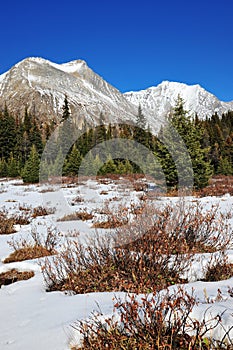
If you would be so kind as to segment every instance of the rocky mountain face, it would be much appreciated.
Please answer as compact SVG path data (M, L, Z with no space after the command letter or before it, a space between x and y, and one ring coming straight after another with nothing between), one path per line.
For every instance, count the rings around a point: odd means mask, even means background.
M60 119L65 96L67 96L72 114L79 125L84 119L91 124L97 123L100 118L101 113L105 120L113 122L125 121L134 119L137 112L137 107L129 102L120 92L91 70L87 65L85 61L79 60L63 64L55 64L47 60L39 58L27 58L17 64L7 72L0 76L0 107L3 108L6 101L9 111L16 115L23 117L26 106L30 113L39 116L43 121L45 118L56 119Z
M185 100L184 106L190 115L195 115L196 112L201 120L206 117L211 117L216 111L220 116L224 113L230 110L233 110L233 102L223 102L217 99L217 97L208 92L199 85L194 85L190 86L182 83L174 82L164 81L155 87L151 87L147 89L136 92L128 92L124 94L128 101L136 105L140 103L143 110L155 111L159 117L159 119L163 119L169 112L174 105L178 95L179 95Z
M82 124L84 119L90 124L96 124L100 119L100 114L106 122L118 123L119 122L134 122L137 114L138 106L140 103L144 114L147 118L152 130L156 130L174 105L178 94L185 100L185 107L192 114L198 113L200 118L204 118L211 115L216 112L221 114L229 110L233 110L233 101L228 103L219 101L215 96L206 91L198 85L190 86L180 83L164 81L156 87L152 87L138 92L128 92L123 94L90 69L87 65L85 61L77 60L62 64L56 64L41 58L27 58L17 64L8 71L0 76L0 108L3 109L6 102L10 112L23 118L26 106L30 113L40 118L41 122L51 119L60 120L62 113L62 109L65 95L67 96L70 106L72 114L78 125Z

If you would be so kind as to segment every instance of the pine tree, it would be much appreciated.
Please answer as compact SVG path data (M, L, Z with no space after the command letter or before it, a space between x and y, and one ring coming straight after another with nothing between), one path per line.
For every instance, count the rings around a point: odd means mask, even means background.
M147 134L146 123L146 119L142 111L141 105L139 105L138 109L138 113L136 119L136 120L133 137L135 141L146 146L147 142Z
M79 169L79 174L82 175L87 176L96 175L96 171L94 161L95 163L95 157L94 157L92 152L90 151L89 151L82 160L81 165Z
M225 157L221 157L220 159L216 173L218 174L227 175L233 175L233 168L232 163L229 158Z
M10 153L13 151L16 144L16 124L15 120L8 112L6 105L3 113L0 112L0 157L5 159L6 160L10 157Z
M27 108L25 108L24 121L23 123L24 127L24 131L26 131L29 136L30 132L30 131L32 127L31 118L30 114L28 112Z
M36 119L37 118L33 118L33 122L32 127L31 127L29 136L30 144L32 145L34 144L39 154L42 154L43 150L42 133L39 129L38 126Z
M99 170L98 175L114 174L117 173L117 168L111 156L112 155L109 155L106 161L103 165Z
M207 185L212 172L211 166L207 156L209 150L201 147L201 141L204 131L204 130L192 121L184 107L184 102L180 96L178 96L175 106L170 116L169 120L170 124L165 127L160 134L159 140L163 142L158 142L156 155L158 156L160 160L165 173L168 186L177 186L180 181L184 187L186 183L191 185L191 180L193 175L194 185L197 188L201 188ZM188 158L189 156L191 160L191 164Z
M136 125L137 127L142 129L145 130L146 130L146 119L143 113L142 112L142 108L140 104L139 103L138 109L138 113L136 119Z
M63 173L66 175L70 175L73 176L78 175L79 171L79 169L82 159L79 151L76 146L77 145L74 145L70 153L65 161L63 169Z
M62 117L61 124L59 128L59 132L58 141L57 139L58 144L61 148L63 155L67 155L70 148L73 144L74 134L74 126L72 122L72 118L71 115L67 98L67 96L65 96L64 103L63 108L62 106L63 112Z
M61 146L60 148L53 163L50 166L50 175L55 176L61 177L63 175L62 171L63 173L64 157Z
M4 177L8 176L8 173L7 164L4 158L2 159L0 159L0 177Z
M26 162L21 175L23 180L23 182L32 183L40 182L39 181L39 167L40 161L38 153L36 149L35 145L33 145L28 159Z
M7 165L7 174L9 177L13 177L13 178L18 176L20 175L19 168L19 162L14 158L13 153L14 152L11 152L10 157L8 160Z

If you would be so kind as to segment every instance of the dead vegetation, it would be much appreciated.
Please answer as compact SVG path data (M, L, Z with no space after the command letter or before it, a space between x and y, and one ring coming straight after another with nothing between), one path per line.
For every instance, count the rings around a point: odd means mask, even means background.
M145 293L168 287L169 285L187 282L183 276L189 267L196 253L210 252L214 254L218 250L224 252L229 246L231 235L225 217L216 218L216 207L203 214L201 208L197 203L187 208L179 208L168 205L160 210L148 205L144 208L142 213L131 222L123 226L115 227L115 232L101 237L97 234L95 238L89 241L86 246L76 241L70 242L66 248L52 260L46 260L42 268L48 291L59 290L80 293L111 291L119 291Z
M0 289L2 285L9 285L16 282L23 280L27 280L33 277L34 276L34 272L32 271L23 271L21 272L15 269L11 269L11 270L1 273L0 274Z
M65 221L80 220L84 221L91 220L93 218L93 214L91 213L89 213L85 211L79 211L66 215L63 217L57 220L60 221Z
M233 342L230 333L233 329L233 325L229 330L224 330L224 336L219 341L211 337L211 332L218 327L222 328L220 314L212 316L211 319L205 320L205 314L202 321L192 319L191 314L196 302L192 294L189 294L180 287L177 291L172 293L168 291L162 294L156 292L151 295L139 298L134 295L128 295L127 299L123 301L118 297L115 302L115 307L118 317L114 316L110 318L106 317L100 312L94 314L88 320L76 322L72 327L82 335L82 344L70 348L73 350L93 350L97 349L102 350L106 349L115 350L121 349L136 350L199 350L224 349L231 350L233 346Z
M56 248L59 244L60 239L59 238L59 234L56 229L53 229L49 227L46 228L46 235L39 233L35 227L31 229L30 237L27 240L21 237L17 239L13 238L7 243L15 250L2 262L9 263L19 261L29 260L43 257L53 255L57 253Z
M5 212L4 210L0 212L0 235L6 235L11 234L16 232L15 227L14 229L15 222L14 218L11 218L7 217L6 210Z
M42 206L38 206L38 207L33 208L32 213L32 218L35 218L39 216L46 216L54 213L55 212L55 208L46 208Z
M195 193L197 197L214 196L222 196L226 194L228 194L233 195L233 176L229 176L219 175L218 176L214 176L210 181L209 185Z

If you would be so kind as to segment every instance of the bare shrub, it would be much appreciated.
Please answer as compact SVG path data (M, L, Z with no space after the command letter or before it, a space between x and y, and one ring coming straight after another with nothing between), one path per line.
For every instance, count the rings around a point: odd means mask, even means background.
M32 208L33 207L26 204L19 204L19 209L20 211L31 212Z
M104 207L99 210L99 213L105 216L105 218L103 221L99 221L99 219L94 222L92 226L94 228L105 228L103 229L115 228L127 224L129 220L130 213L132 213L133 207L128 208L128 207L122 205L118 205L115 209L109 207L109 203L110 202L106 201Z
M147 251L150 244L152 253L156 249L157 254L161 252L163 254L170 251L172 254L189 252L196 253L213 252L219 250L224 250L230 246L232 238L232 232L228 223L229 214L219 214L217 205L204 213L203 207L198 203L191 204L186 207L184 203L181 201L172 206L168 204L162 209L156 208L153 203L142 206L135 220L125 227L117 229L117 237L116 244L125 246L125 244L128 244L138 251L145 245ZM161 244L161 249L157 249Z
M15 251L8 256L4 261L4 263L8 263L17 261L21 261L38 258L51 255L56 254L56 248L58 245L60 240L58 231L50 227L46 227L46 234L40 234L34 226L31 230L30 237L32 239L25 239L21 237L17 239L13 238L8 243Z
M14 223L20 225L28 225L30 222L30 216L26 211L25 213L15 214L13 215Z
M52 214L55 212L55 208L46 208L42 206L38 206L38 207L33 208L32 215L33 218L35 218L39 216L44 216Z
M14 218L8 218L5 211L1 211L0 214L0 235L5 235L15 233L16 231L14 227L15 222Z
M71 201L71 205L73 206L84 201L84 199L82 197L78 196L77 196Z
M229 262L228 258L225 252L224 251L220 251L219 253L213 254L212 255L207 265L204 270L204 276L203 281L216 281L225 280L230 278L233 277L233 264Z
M124 249L114 247L111 235L103 237L97 236L85 246L76 241L69 243L68 248L52 259L46 260L42 268L45 282L48 291L58 290L65 291L73 291L73 293L81 293L111 291L149 292L155 289L160 289L172 284L177 283L188 282L180 277L180 269L183 269L183 260L180 258L180 267L177 260L175 266L176 270L170 266L170 262L165 255L163 261L159 255L158 259L152 260L149 255L133 254L131 250L126 248Z
M223 252L229 244L228 227L223 217L214 220L215 208L203 214L199 208L194 205L183 211L169 205L160 210L148 205L140 210L140 215L135 214L135 219L123 226L115 226L114 232L101 237L97 234L86 246L76 241L69 244L67 248L51 260L47 260L42 269L48 291L54 290L71 291L75 293L83 293L101 291L149 292L159 289L163 289L172 284L188 282L184 277L190 265L194 256L197 252L212 251L219 249ZM129 214L135 213L135 207L131 206ZM108 225L113 216L112 212L109 212ZM128 217L129 211L125 209L125 216ZM120 210L119 215L124 215L124 211ZM221 234L217 230L220 224ZM113 219L118 220L118 215Z
M140 299L133 295L128 296L127 301L116 300L115 307L119 317L106 318L102 313L94 314L89 320L76 322L72 327L80 333L82 337L82 343L72 348L73 350L84 349L92 350L97 349L101 350L106 348L112 350L124 349L133 350L147 350L151 349L158 350L178 349L189 350L232 349L233 342L229 335L233 327L225 331L224 337L220 340L214 339L210 337L211 331L217 327L221 327L221 315L217 315L207 321L204 316L202 322L192 318L191 315L192 310L196 303L194 297L180 288L177 292L172 294L168 292L165 294L155 293Z
M195 195L199 197L212 196L222 196L226 194L228 194L233 195L233 176L217 175L218 176L214 176L210 181L210 184L204 188L198 191L196 191Z
M91 213L90 213L83 211L80 211L66 215L63 217L57 220L58 221L65 221L80 220L84 221L89 220L93 218L93 214Z
M110 193L108 191L104 190L103 189L100 193L100 195L108 195Z

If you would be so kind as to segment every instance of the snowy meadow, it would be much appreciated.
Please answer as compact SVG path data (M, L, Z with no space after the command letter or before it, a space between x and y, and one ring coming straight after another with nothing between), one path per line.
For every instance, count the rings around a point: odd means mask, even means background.
M77 183L69 182L61 184L37 185L25 185L19 180L0 179L0 350L53 349L57 350L78 349L81 345L84 333L84 322L97 312L92 325L92 331L97 321L124 323L119 313L129 300L137 301L136 308L151 297L155 305L159 305L159 296L168 308L174 306L174 295L185 299L187 295L192 296L190 311L187 318L193 324L199 324L200 329L206 327L205 341L210 338L229 349L233 348L233 209L233 198L229 193L218 196L207 196L169 197L159 194L156 190L148 191L147 180L142 178L132 179L119 177L114 179L109 178L87 179ZM184 331L191 336L194 329ZM169 292L173 299L166 298Z

